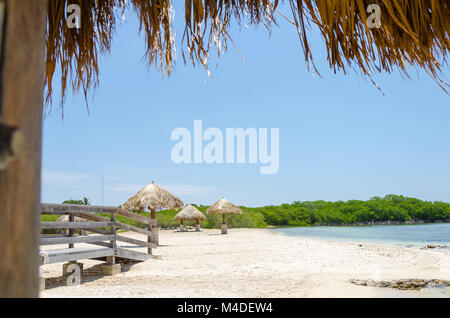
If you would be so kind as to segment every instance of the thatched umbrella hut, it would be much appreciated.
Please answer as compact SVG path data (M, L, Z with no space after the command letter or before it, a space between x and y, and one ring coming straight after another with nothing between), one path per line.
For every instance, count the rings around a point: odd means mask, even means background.
M13 149L13 135L8 132L17 129L23 137L23 149L20 153L8 152L15 155L0 172L0 253L9 256L0 260L0 277L5 277L0 287L0 297L37 297L38 267L36 260L38 249L39 218L35 215L39 208L40 192L41 150L43 95L50 103L53 80L60 81L63 101L67 89L81 90L86 94L98 85L99 71L99 54L108 53L120 18L118 14L127 7L137 14L146 40L146 56L148 61L163 72L170 73L174 64L175 33L182 34L187 51L186 58L207 69L209 52L215 46L219 54L226 49L232 23L251 24L264 24L268 29L285 16L297 31L307 64L314 67L308 35L312 26L316 27L325 41L326 56L332 69L346 72L350 68L354 68L370 79L375 73L391 73L397 69L405 73L411 66L425 71L444 89L449 86L439 78L448 60L449 47L448 34L450 13L448 1L363 0L359 1L289 0L245 0L227 1L185 0L185 32L173 32L172 1L126 0L93 1L81 0L0 0L0 74L1 80L0 109L0 149ZM67 21L73 11L68 13L70 3L80 6L80 29L69 27ZM380 21L373 29L367 22L371 16L367 12L370 5L379 5ZM276 6L283 2L288 4L283 9Z
M124 209L131 210L143 211L146 209L150 210L152 219L156 219L156 210L167 209L178 209L183 207L184 203L180 199L163 188L159 186L152 181L152 184L147 185L139 191L133 196L128 199L122 206ZM155 241L158 245L158 235ZM157 231L157 228L153 230Z
M240 208L224 198L223 198L218 201L208 208L206 212L211 215L218 214L222 214L221 234L227 234L226 214L240 214L243 212Z
M152 181L152 183L144 187L140 190L133 196L128 199L122 206L124 209L131 210L144 211L147 207L151 214L151 218L156 220L156 210L167 209L178 209L183 207L184 203L180 199L163 188L159 186Z
M177 214L174 219L178 221L180 221L180 232L184 232L183 220L196 220L196 231L200 231L200 225L199 221L201 220L205 220L206 218L203 213L198 210L197 208L192 205L189 205L184 208L178 213Z

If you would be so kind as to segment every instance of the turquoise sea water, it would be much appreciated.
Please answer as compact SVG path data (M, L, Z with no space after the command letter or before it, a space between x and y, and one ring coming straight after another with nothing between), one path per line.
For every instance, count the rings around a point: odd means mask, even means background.
M437 223L433 224L405 225L383 225L361 226L344 226L340 227L332 226L305 227L287 228L276 228L271 230L287 235L317 238L335 240L339 240L357 242L368 242L392 244L410 247L422 247L431 244L443 249L450 249L450 223Z

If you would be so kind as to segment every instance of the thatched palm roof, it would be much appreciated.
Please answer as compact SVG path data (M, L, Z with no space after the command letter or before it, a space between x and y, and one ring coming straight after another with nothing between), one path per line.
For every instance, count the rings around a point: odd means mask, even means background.
M224 198L222 198L207 209L207 213L212 215L215 214L240 214L243 212L240 208Z
M184 62L187 56L195 66L196 62L208 70L208 58L212 48L216 49L219 56L230 38L229 29L233 21L251 25L264 24L269 30L279 17L289 20L297 30L307 64L315 68L308 38L312 26L319 29L326 45L328 62L332 69L346 71L350 68L358 70L365 76L369 77L378 72L392 73L396 68L405 74L411 65L427 72L444 89L449 86L439 78L443 68L447 63L446 59L449 52L450 0L355 0L341 1L319 0L283 0L289 4L291 14L281 12L278 0L185 0L185 29L183 35L183 44L187 49L188 54L182 53ZM56 69L61 68L62 102L68 85L77 91L81 88L86 95L89 88L94 88L98 81L98 54L109 52L116 25L122 12L128 7L133 9L140 21L140 29L145 35L147 49L145 53L148 63L161 71L170 75L174 63L175 33L172 23L173 11L170 0L105 0L101 1L83 0L49 0L46 68L47 102L51 100L53 75ZM66 22L66 8L69 3L79 4L81 8L81 29L68 29ZM370 29L366 23L368 16L366 11L369 4L378 4L381 9L381 27Z
M189 205L184 208L175 216L175 220L179 221L180 220L205 220L206 218L202 212L201 212L195 207L191 205Z
M149 210L166 209L175 209L182 208L184 205L180 199L161 187L156 184L153 181L152 184L147 185L134 195L130 198L123 204L123 208L129 210L136 209L134 210L142 211L148 208Z

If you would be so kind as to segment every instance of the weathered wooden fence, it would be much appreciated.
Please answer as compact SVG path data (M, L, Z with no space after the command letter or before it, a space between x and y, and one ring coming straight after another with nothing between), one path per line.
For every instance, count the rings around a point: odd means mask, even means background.
M91 259L104 260L109 264L115 264L116 258L122 258L140 261L144 261L152 257L152 249L157 247L158 235L156 220L115 207L109 207L85 205L59 204L53 204L41 203L41 214L52 215L69 215L69 222L41 222L41 229L56 229L61 230L68 229L68 234L64 235L41 235L40 240L40 246L49 245L68 244L68 248L46 249L41 255L41 265L45 264L75 261L83 259ZM139 233L148 237L145 241L121 235L117 233L118 229ZM117 215L119 215L143 224L145 228L134 226L117 221ZM76 243L85 243L97 246L96 248L75 248ZM86 232L94 233L94 235L75 235L75 229L82 230ZM145 253L132 250L133 247L147 247L147 252ZM125 242L134 246L120 246L117 242ZM105 217L97 214L106 214L110 217ZM79 218L84 220L79 222ZM74 217L78 217L76 221Z

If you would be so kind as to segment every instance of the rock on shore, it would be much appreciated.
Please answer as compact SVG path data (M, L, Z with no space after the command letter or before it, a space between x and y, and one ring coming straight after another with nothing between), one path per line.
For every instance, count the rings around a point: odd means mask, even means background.
M437 279L431 279L427 280L423 279L404 279L389 281L375 281L370 279L366 280L358 279L353 279L349 281L355 285L373 287L389 288L393 288L403 290L420 290L427 287L450 287L450 281Z

